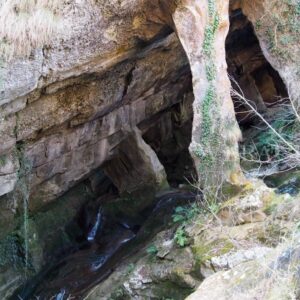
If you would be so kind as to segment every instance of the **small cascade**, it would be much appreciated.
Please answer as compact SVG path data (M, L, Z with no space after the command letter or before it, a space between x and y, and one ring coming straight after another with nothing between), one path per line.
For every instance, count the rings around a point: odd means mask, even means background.
M100 207L99 210L97 214L95 223L94 225L88 234L87 239L87 240L91 242L92 240L93 242L95 238L98 230L101 225L102 213L102 211Z
M123 214L120 218L110 214L106 207L100 207L86 238L91 244L87 247L80 248L76 252L68 254L57 261L52 267L41 272L36 279L36 283L28 282L19 293L15 294L25 300L34 299L53 299L58 300L73 299L84 299L88 292L100 282L104 281L121 263L126 264L127 259L139 253L145 253L145 245L157 234L163 230L168 229L172 221L172 217L175 207L189 203L195 200L195 194L191 192L186 192L177 190L173 190L161 195L155 200L156 206L150 208L143 215L142 223L137 224L135 219L127 218L125 222ZM101 241L97 240L95 236L100 237L100 229L101 231ZM132 230L137 226L136 230Z
M102 255L98 257L92 264L92 271L95 271L101 268L107 260L108 258L108 256L106 255Z
M55 300L63 300L66 293L67 292L63 289L62 291L57 294Z

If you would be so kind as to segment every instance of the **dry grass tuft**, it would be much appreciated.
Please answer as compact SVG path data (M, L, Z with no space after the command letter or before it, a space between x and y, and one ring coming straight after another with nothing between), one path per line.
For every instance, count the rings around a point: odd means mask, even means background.
M62 23L59 17L61 11L64 5L65 0L0 0L0 56L7 61L16 56L29 56L32 50L47 44L62 28Z

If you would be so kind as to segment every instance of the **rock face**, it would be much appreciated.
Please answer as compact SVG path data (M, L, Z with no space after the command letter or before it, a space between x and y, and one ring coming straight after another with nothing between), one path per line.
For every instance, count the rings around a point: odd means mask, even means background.
M245 15L247 15L254 27L260 42L260 45L266 58L279 73L286 84L289 94L297 110L299 110L300 96L299 88L296 83L299 79L300 74L299 69L299 33L299 18L300 14L298 1L290 1L282 3L281 1L250 1L252 2L246 1L232 1L233 5L239 5L238 2L240 2L240 6Z
M38 100L31 102L22 110L17 113L18 123L15 128L11 123L11 131L15 131L16 139L26 144L22 154L29 160L32 169L31 174L30 189L34 191L32 198L39 197L42 202L47 202L56 198L109 159L113 158L112 149L128 136L135 126L155 114L180 100L180 96L189 89L184 80L178 83L166 82L166 87L162 77L158 82L163 85L161 92L158 87L152 87L156 79L154 73L160 76L171 76L176 82L179 70L187 70L182 74L188 74L187 61L174 36L171 36L161 42L158 48L175 47L173 55L165 55L159 50L149 61L149 55L134 66L132 62L123 63L100 78L95 75L85 79L85 84L81 81L76 84L73 79L72 85L53 93L41 96ZM160 68L169 63L170 69L163 74ZM147 74L149 81L140 75ZM140 82L135 81L135 75ZM127 80L131 81L131 87ZM155 63L151 63L152 58ZM145 97L151 101L146 101ZM9 121L13 121L12 116Z
M121 193L134 193L144 199L139 191L145 191L151 195L166 185L166 174L153 149L146 144L142 136L149 137L148 130L153 130L153 123L169 109L179 104L179 110L176 116L177 123L185 123L189 111L189 123L193 119L193 129L184 142L184 147L188 148L189 139L193 141L191 149L199 179L205 170L200 171L199 166L210 168L228 155L237 160L237 128L229 92L229 82L226 76L226 67L224 42L228 28L228 4L216 3L211 13L206 4L200 4L200 15L190 16L199 5L197 1L173 5L159 2L137 1L113 2L107 4L95 2L64 4L62 10L65 26L74 24L67 34L58 36L41 49L33 49L29 58L16 58L3 64L2 73L3 83L0 102L0 130L3 141L0 147L0 194L2 202L12 208L10 215L22 211L23 199L27 199L30 214L43 209L100 168L104 169ZM230 177L221 166L211 177L212 182L219 177L226 181ZM191 116L191 95L192 87L190 67L192 71L196 101ZM222 128L223 132L217 130L219 121L223 123L232 122L232 133ZM200 142L199 138L205 130L206 141L194 150L195 141ZM222 138L225 131L231 136L230 151L225 146L227 138ZM153 134L146 140L151 146L160 143ZM219 140L216 151L209 151L213 141ZM211 41L206 40L210 28L214 35ZM195 30L195 40L189 40L191 30ZM209 43L209 53L202 49L204 43ZM204 60L213 53L209 66ZM191 157L185 152L185 159L191 163ZM182 168L189 168L192 174L194 166L190 165ZM185 9L191 5L196 6L190 11ZM207 110L201 108L202 101ZM216 112L220 119L212 116ZM179 38L171 31L176 31ZM215 17L216 25L212 25Z
M180 40L186 52L189 59L193 76L193 88L195 99L193 106L194 112L192 142L190 146L190 150L195 162L201 186L205 189L209 190L218 187L227 180L234 180L235 175L238 173L238 154L237 143L240 137L239 129L235 118L233 104L230 95L230 83L227 75L227 68L224 43L229 28L228 9L228 1L182 1L173 14L174 23Z
M1 64L0 123L0 133L2 140L0 147L0 185L1 227L5 227L0 233L0 247L6 254L11 244L27 263L28 247L32 249L32 266L36 270L53 255L55 246L48 251L46 241L59 232L75 217L86 199L79 200L65 195L86 186L85 181L97 186L97 177L103 170L121 194L137 200L136 206L140 211L149 205L154 194L171 183L176 184L186 178L196 178L204 191L215 195L224 183L239 185L244 182L239 164L238 143L241 137L230 93L230 81L227 75L225 40L229 29L229 13L240 9L254 25L262 49L268 61L280 74L285 82L296 109L300 98L296 83L299 78L299 69L297 63L299 53L297 36L289 36L281 24L274 24L275 31L265 31L269 21L275 22L272 15L293 12L288 31L292 30L299 18L299 4L293 1L270 8L268 1L226 1L216 0L148 1L144 0L82 1L62 1L60 9L64 30L41 48L33 49L28 57L17 57ZM249 96L255 98L261 112L266 109L264 101L270 97L270 90L276 90L276 84L264 73L259 74L267 84L261 86L251 78L253 70L248 66L246 74L239 77L239 83ZM57 213L61 199L65 206L69 200L71 213L62 216L57 228L51 212ZM31 223L34 232L39 231L39 224L48 229L49 237L41 233L30 236L26 233ZM238 211L239 225L248 221L248 211ZM10 260L5 260L0 266L8 273ZM237 64L232 54L229 70ZM19 275L11 275L11 282L19 280ZM260 222L266 216L257 214ZM284 52L282 46L289 44ZM51 214L42 218L44 212Z
M1 132L5 142L1 146L1 156L4 165L1 169L1 196L15 189L17 178L19 155L25 156L31 165L30 180L31 199L37 199L42 204L57 198L105 162L113 158L112 150L131 132L133 128L163 110L181 101L182 97L191 88L188 81L189 61L193 75L195 102L191 152L196 164L198 176L205 172L205 164L219 166L214 172L225 181L231 176L222 175L229 167L220 166L220 161L225 159L231 165L237 160L237 141L239 136L229 91L230 87L226 74L225 50L224 43L228 29L228 3L216 3L209 12L207 5L202 4L197 10L197 1L168 7L164 4L132 1L127 1L126 5L117 3L105 4L78 4L84 12L83 18L78 10L68 6L64 7L65 24L79 24L72 29L70 35L53 41L50 47L34 51L28 59L18 59L4 64L3 74L4 84L1 96ZM170 35L171 27L178 33L179 39L188 57L187 59L179 42L174 35ZM213 140L220 140L221 145L215 145L215 149L211 149ZM19 148L22 143L22 153L15 154L16 144ZM206 138L203 143L198 140L203 133ZM190 31L194 32L195 40L190 40ZM217 120L216 115L220 112L225 113ZM212 38L208 38L209 30L213 30ZM225 129L228 124L232 129L232 133ZM228 143L232 145L232 150L226 148ZM206 110L201 108L202 103L207 106ZM236 172L236 167L232 166L232 172ZM196 6L190 12L191 4ZM229 138L222 138L226 132ZM200 15L193 15L196 10ZM215 106L215 112L210 108Z
M173 299L229 299L284 299L288 295L297 295L297 286L293 285L294 280L299 280L298 268L296 267L299 262L299 239L297 225L299 218L299 196L279 195L259 181L245 187L241 193L232 198L221 206L219 211L215 216L199 207L196 215L185 223L181 224L174 223L170 228L159 233L146 245L124 263L119 265L106 280L96 286L88 293L84 299L161 299L169 297ZM175 238L178 232L178 226L184 230L186 241L185 246L180 246ZM239 221L246 211L254 217ZM226 218L224 216L227 211L235 212ZM264 218L255 219L255 214L264 215ZM287 216L286 210L294 212ZM188 211L192 210L194 206L188 206Z
M149 200L156 191L167 186L166 173L154 150L142 139L157 118L169 120L164 113L175 106L179 106L178 115L186 116L180 104L191 98L192 87L190 70L187 58L176 36L165 22L158 3L142 1L112 1L108 3L74 1L65 5L61 15L70 33L59 36L41 49L34 49L28 58L17 58L1 65L0 134L2 138L0 149L0 201L5 218L1 218L1 224L7 224L1 233L5 250L7 235L16 237L18 251L25 256L24 232L23 228L27 218L34 219L30 230L33 236L29 242L36 270L51 256L49 252L58 250L48 244L55 234L61 235L59 228L68 224L80 209L83 202L69 199L70 213L65 215L58 227L50 215L44 218L44 211L52 211L65 193L87 179L93 180L95 174L104 169L121 193L131 194L141 202L136 204L141 210L149 204ZM48 234L39 233L34 235L36 226L40 221ZM8 268L9 263L4 261L3 272ZM149 138L150 145L156 141ZM57 249L61 246L58 240ZM38 250L34 245L41 246Z

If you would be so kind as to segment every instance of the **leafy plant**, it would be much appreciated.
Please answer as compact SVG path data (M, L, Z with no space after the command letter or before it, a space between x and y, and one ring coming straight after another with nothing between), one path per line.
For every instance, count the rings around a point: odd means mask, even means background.
M156 255L158 251L157 247L154 245L152 245L148 247L146 251L148 254L152 255Z
M246 158L257 159L257 160L268 161L276 159L282 159L286 154L285 147L282 147L282 142L280 138L268 127L265 131L260 131L258 135L253 138L253 143L249 145L244 149ZM277 119L270 123L273 128L288 142L293 142L296 135L299 131L295 116L291 113L287 112L285 116Z
M198 215L200 214L201 210L199 206L195 203L191 204L193 205L187 206L179 206L175 208L175 211L172 217L174 223L183 223L188 221L194 218Z
M178 227L175 233L175 234L174 238L177 244L181 247L183 247L187 245L188 240L184 227L184 225L180 225L182 226Z
M120 300L125 298L126 294L126 293L122 287L119 288L114 291L113 292L110 297L109 300Z
M219 212L220 208L220 203L216 201L209 201L207 204L207 209L211 214L215 215Z

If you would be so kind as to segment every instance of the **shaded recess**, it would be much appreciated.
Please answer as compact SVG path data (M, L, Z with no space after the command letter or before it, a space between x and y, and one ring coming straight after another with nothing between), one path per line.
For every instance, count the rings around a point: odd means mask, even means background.
M284 83L279 74L270 64L266 59L263 53L251 23L240 9L231 12L230 19L230 28L226 43L226 57L228 65L228 70L233 88L243 92L246 99L251 100L252 105L256 107L259 113L268 113L271 108L287 100L288 94ZM258 121L256 115L250 111L248 107L238 99L234 97L233 98L237 119L242 128L245 126L254 124Z
M193 162L188 149L191 141L193 114L192 103L193 105L194 97L191 88L191 76L190 75L186 77L189 84L188 92L182 96L182 101L172 107L166 111L156 116L150 120L151 126L147 130L143 130L146 124L147 123L141 124L141 127L144 132L143 137L146 142L153 148L165 169L168 181L171 186L175 187L182 183L192 182L196 180L196 172L194 168Z

